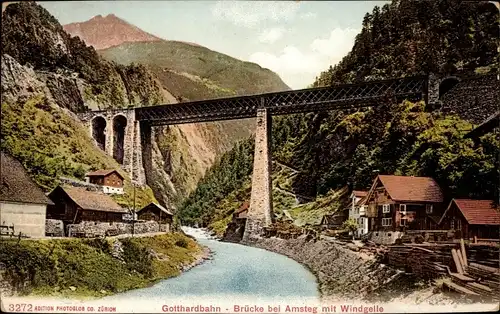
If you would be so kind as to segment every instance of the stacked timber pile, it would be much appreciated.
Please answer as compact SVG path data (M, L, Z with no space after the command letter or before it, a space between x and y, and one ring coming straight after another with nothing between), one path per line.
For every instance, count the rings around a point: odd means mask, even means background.
M500 269L492 267L482 265L475 263L470 263L466 268L467 273L472 277L476 278L480 285L483 285L492 290L490 291L481 287L476 285L472 285L471 287L473 291L478 291L473 288L480 288L489 292L488 294L492 296L496 296L500 295Z
M403 268L408 272L414 273L420 277L429 279L433 278L437 278L447 274L447 270L451 263L452 258L450 252L450 245L434 244L407 244L403 245L396 245L388 247L387 258L388 264L399 268Z
M487 245L471 243L466 247L462 239L460 242L438 243L406 244L389 246L385 257L389 265L400 268L404 268L405 271L413 273L422 278L430 279L445 278L443 285L447 289L476 298L487 298L495 300L499 300L500 290L500 269L498 268L499 262L499 251L497 245ZM492 267L492 265L496 262L497 267Z
M263 237L270 237L275 236L279 238L286 239L294 239L298 237L303 234L303 229L291 223L287 222L282 222L278 221L263 229Z
M468 257L469 261L487 266L494 267L499 267L499 261L500 251L498 245L493 244L469 243L467 249Z

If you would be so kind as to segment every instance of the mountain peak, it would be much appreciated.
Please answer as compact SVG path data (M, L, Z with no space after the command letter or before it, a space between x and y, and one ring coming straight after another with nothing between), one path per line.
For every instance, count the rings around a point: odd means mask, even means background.
M97 15L85 22L75 23L64 25L64 30L73 36L77 36L96 49L104 49L127 42L161 41L163 39L146 32L128 22L112 13L104 17L101 15Z

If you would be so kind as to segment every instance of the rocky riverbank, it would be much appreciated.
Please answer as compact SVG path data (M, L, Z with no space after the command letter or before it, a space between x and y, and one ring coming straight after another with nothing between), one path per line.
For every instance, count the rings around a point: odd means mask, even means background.
M202 264L206 261L212 259L212 254L213 252L207 247L203 247L200 253L196 254L195 257L195 261L192 262L188 264L182 265L181 264L180 270L182 273L186 272L195 267Z
M253 242L244 244L264 249L287 256L309 268L316 275L323 301L330 301L355 300L371 302L393 302L433 304L451 304L458 301L445 295L427 283L420 281L413 276L380 263L376 256L353 251L346 247L328 240L311 241L301 238L285 240L277 238L261 238Z

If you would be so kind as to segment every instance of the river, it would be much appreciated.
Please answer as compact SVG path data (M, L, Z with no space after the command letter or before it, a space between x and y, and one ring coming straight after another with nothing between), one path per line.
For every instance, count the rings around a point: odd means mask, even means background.
M222 242L212 239L203 230L191 228L182 228L185 232L196 238L199 243L209 248L213 252L212 259L208 260L175 278L163 280L152 286L145 288L133 290L104 298L100 301L160 299L164 301L195 298L214 301L243 300L283 300L289 298L296 301L300 298L310 300L319 300L318 284L314 275L302 265L284 256L264 250L237 244Z

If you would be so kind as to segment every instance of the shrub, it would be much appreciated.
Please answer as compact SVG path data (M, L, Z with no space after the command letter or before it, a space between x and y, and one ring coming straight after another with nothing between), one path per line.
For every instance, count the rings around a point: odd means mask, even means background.
M182 238L178 240L175 243L175 245L183 248L187 248L188 247L188 243L186 239Z

